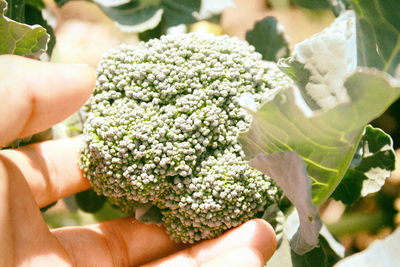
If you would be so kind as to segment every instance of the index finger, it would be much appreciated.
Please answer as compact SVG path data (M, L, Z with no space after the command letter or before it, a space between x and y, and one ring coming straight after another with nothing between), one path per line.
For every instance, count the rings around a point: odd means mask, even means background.
M90 188L90 183L83 175L78 165L79 155L79 147L81 144L79 137L68 139L53 140L24 146L17 149L6 149L0 151L0 168L5 167L4 173L12 177L19 175L23 177L27 182L34 198L39 207L43 207L64 197Z
M0 146L8 144L13 140L20 137L25 137L49 128L54 124L66 118L75 111L79 109L89 97L95 85L95 76L93 71L89 67L82 64L72 65L51 63L38 61L17 56L4 55L0 57L0 72L2 75L0 82L0 113L3 117L0 121Z

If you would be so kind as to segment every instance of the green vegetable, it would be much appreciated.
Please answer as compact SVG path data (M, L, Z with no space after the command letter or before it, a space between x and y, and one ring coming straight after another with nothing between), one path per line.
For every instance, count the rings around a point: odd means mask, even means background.
M124 45L109 52L99 64L96 89L87 106L87 119L84 125L85 146L82 150L80 165L91 182L95 191L108 197L112 203L121 207L123 211L133 213L136 207L152 205L159 208L167 231L173 239L185 243L189 243L218 236L225 231L255 217L268 206L276 202L282 193L271 179L248 166L238 140L239 132L249 130L251 117L239 104L239 97L244 93L252 93L255 103L260 104L289 83L289 78L280 71L274 63L263 61L261 55L246 42L225 36L191 33L180 35L171 35L141 43L135 47Z
M11 54L34 57L39 57L42 53L46 51L48 42L50 37L44 28L38 25L31 26L21 23L15 21L8 18L3 15L7 9L7 4L4 0L0 0L0 35L2 38L0 45L0 54Z

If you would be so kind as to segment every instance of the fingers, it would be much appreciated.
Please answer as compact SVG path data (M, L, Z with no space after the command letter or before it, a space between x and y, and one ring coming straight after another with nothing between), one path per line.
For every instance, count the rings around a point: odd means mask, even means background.
M231 251L229 251L201 265L203 267L216 267L221 266L242 267L251 267L264 266L265 262L262 255L256 249L247 247L243 247L241 248L234 249Z
M170 256L147 265L147 267L154 266L263 266L266 261L272 256L276 248L277 242L275 234L271 226L263 220L259 219L254 219L236 228L229 231L223 235L215 239L206 241L194 246L178 252Z
M137 266L173 253L183 247L171 240L165 232L163 228L153 224L144 224L130 217L126 218L109 221L104 222L90 226L62 228L51 231L63 246L73 262L73 266Z
M39 207L45 206L61 198L84 190L90 187L89 181L81 175L82 173L78 165L79 155L80 138L54 140L25 146L18 149L9 149L0 151L0 159L3 163L0 168L4 165L7 172L15 172L6 174L13 178L17 175L22 175L28 183L35 200ZM15 166L14 168L7 168L7 164Z
M52 231L61 244L65 247L66 251L72 260L75 266L95 266L101 261L103 266L137 266L165 256L169 256L153 262L144 266L233 266L262 266L272 255L276 248L276 237L271 226L263 220L257 219L249 221L241 226L231 230L216 239L206 241L172 254L184 246L171 241L162 227L140 223L132 218L124 218L100 223L93 226L61 228Z
M34 199L30 193L30 189L23 175L19 174L18 167L6 159L2 158L0 162L0 234L1 238L0 247L0 266L65 266L68 258L65 252L59 244L56 238L49 233L48 227L44 221ZM43 262L46 260L53 261L51 264ZM11 176L10 173L17 174Z
M16 56L4 55L0 57L0 72L4 78L0 79L0 113L4 119L0 119L0 145L6 145L16 138L28 136L46 129L58 122L66 118L84 104L90 95L94 87L95 81L95 77L93 72L89 67L82 65L68 65L42 62Z

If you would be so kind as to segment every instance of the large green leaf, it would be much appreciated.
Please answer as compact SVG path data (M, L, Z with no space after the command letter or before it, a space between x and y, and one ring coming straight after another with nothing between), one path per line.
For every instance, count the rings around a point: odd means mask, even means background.
M394 170L395 166L395 153L394 151L391 137L381 130L368 126L367 127L359 145L359 148L347 172L333 194L333 196L336 200L340 200L346 204L350 204L362 196L379 191L385 182L385 179L390 176L390 172Z
M374 67L387 72L394 76L396 68L400 62L400 1L396 0L350 0L357 17L357 35L358 57L358 66Z
M246 32L246 38L247 42L254 46L257 52L261 53L264 60L273 61L277 61L281 58L288 57L290 53L288 43L283 31L283 26L279 24L277 20L273 17L266 17L260 21L256 22L253 29Z
M266 103L256 112L251 112L253 116L253 123L249 131L240 135L240 140L247 157L253 158L260 153L268 154L278 151L296 151L303 159L307 165L307 171L313 182L312 190L314 204L320 204L330 196L343 177L349 166L361 138L366 124L383 113L391 103L395 101L400 95L400 86L398 82L388 75L373 69L360 68L347 79L344 86L349 96L349 101L338 105L327 111L320 113L313 113L310 117L304 114L302 106L297 104L301 97L294 87L282 91L272 100Z
M5 16L14 21L30 25L35 25L37 24L45 28L47 32L50 36L47 46L47 52L50 57L55 44L55 35L52 27L48 25L46 20L42 17L42 10L45 6L42 0L7 0L8 6L6 11Z
M33 57L38 56L44 52L47 48L47 44L49 40L49 36L44 28L38 25L31 26L16 22L4 16L4 13L7 7L7 3L3 0L0 0L0 35L2 39L0 43L0 54L13 54Z

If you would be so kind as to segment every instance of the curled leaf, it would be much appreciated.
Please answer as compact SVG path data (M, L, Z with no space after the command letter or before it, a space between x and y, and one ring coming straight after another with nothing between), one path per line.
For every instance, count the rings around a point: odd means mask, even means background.
M5 11L7 8L7 2L3 0L0 0L0 35L3 39L0 43L0 54L12 54L24 56L28 56L38 58L42 53L46 51L48 42L50 37L44 28L38 25L31 26L21 23L12 20L4 16Z
M317 207L312 203L311 188L311 180L308 176L306 170L306 166L303 160L298 156L296 152L288 151L283 152L276 152L270 155L260 154L249 161L249 165L254 168L271 177L281 188L287 197L296 208L300 222L300 226L296 233L291 237L290 244L292 249L298 254L304 254L317 246L318 242L318 236L322 225L319 216Z
M333 194L333 196L336 200L340 200L346 204L351 204L360 197L379 191L395 167L395 154L391 137L381 130L371 126L367 126L359 145L358 151L352 161L350 166L343 179Z
M280 68L294 80L298 87L307 105L313 110L328 110L341 103L347 102L349 97L343 85L346 77L355 70L357 64L355 15L352 11L347 11L338 17L331 26L300 43L296 45L293 55L290 58L281 60L279 63Z

